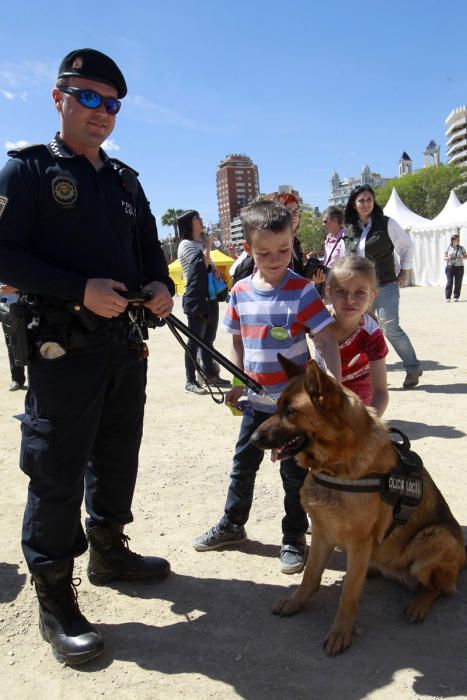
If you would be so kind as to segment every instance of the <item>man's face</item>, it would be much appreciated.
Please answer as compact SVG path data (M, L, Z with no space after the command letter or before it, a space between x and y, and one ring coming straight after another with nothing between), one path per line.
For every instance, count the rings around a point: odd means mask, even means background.
M53 97L61 118L61 134L65 141L72 147L77 146L85 148L98 148L113 130L115 123L115 115L108 114L103 103L96 109L90 109L82 105L75 96L62 93L59 88L53 88ZM77 77L71 77L68 82L68 86L94 91L103 97L110 97L117 98L117 90L112 86L93 80Z

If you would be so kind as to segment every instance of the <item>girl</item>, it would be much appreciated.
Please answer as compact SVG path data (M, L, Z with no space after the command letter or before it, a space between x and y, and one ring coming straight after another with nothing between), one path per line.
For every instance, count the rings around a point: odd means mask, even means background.
M383 333L377 321L368 312L377 294L376 272L373 262L364 257L350 256L338 259L332 268L327 279L326 290L332 306L330 310L335 319L335 324L331 327L339 344L342 367L342 384L357 394L366 405L372 406L381 418L388 404L389 398L387 387L386 368L385 360L388 350ZM322 364L319 354L317 360Z

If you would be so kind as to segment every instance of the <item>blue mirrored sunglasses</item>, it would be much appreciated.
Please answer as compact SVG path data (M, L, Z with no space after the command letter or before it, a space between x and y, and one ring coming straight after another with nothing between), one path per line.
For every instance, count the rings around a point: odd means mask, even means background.
M116 115L119 111L122 103L117 98L111 97L105 97L94 91L73 87L60 87L60 91L75 97L82 106L93 110L98 109L103 103L107 113L111 115Z

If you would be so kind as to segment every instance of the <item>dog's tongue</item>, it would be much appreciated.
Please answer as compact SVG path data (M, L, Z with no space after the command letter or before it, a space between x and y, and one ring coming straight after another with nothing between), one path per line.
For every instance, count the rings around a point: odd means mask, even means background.
M277 448L272 448L271 453L271 460L272 462L276 462L279 458L280 454L280 450Z

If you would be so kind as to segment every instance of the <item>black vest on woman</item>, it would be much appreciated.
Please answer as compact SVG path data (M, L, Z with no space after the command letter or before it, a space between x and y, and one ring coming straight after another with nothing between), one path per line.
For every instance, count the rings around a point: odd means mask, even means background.
M373 261L375 265L378 284L381 286L396 281L396 276L394 258L394 247L388 233L388 225L389 217L375 215L372 219L372 224L365 241L365 257ZM362 232L359 225L352 224L346 227L346 232L344 239L347 255L352 254L358 254L358 245Z

